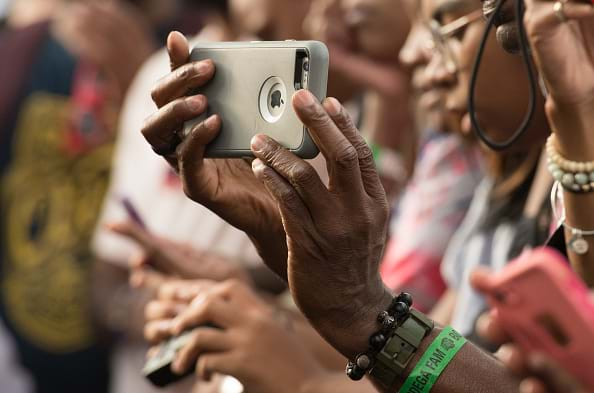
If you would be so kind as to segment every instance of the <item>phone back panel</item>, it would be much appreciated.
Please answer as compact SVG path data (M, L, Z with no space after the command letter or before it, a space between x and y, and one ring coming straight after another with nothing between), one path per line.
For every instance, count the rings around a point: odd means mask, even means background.
M494 307L507 332L525 350L541 352L549 355L559 364L589 387L594 389L594 373L590 370L594 363L594 305L587 288L579 278L570 268L563 256L554 250L546 248L539 248L522 255L501 273L493 277L491 289L488 294L489 300Z
M212 80L197 92L208 97L208 110L206 115L185 124L187 129L211 114L221 115L223 125L220 134L207 148L206 157L251 157L250 142L253 136L260 133L268 135L303 158L314 158L318 151L307 130L299 120L292 107L291 99L296 90L296 82L295 78L298 59L297 50L305 50L309 59L309 75L308 88L320 100L325 99L328 68L328 52L323 44L313 41L288 41L284 42L219 43L201 45L192 51L191 57L192 61L212 59L216 67L216 74Z

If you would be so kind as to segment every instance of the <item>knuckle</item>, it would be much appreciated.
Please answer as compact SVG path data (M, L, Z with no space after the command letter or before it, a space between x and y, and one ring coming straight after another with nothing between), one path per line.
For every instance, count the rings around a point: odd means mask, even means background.
M297 193L293 188L287 186L279 187L277 192L280 200L279 202L288 207L294 207L300 202L300 198Z
M350 129L355 128L354 123L353 123L351 118L348 113L342 107L339 113L334 119L335 123L339 129L343 130L346 129Z
M141 133L146 137L151 134L151 130L152 130L155 119L157 115L156 113L152 113L143 120L142 128L141 129Z
M346 167L352 167L358 160L358 154L356 149L349 143L344 143L336 149L335 160L337 164Z
M289 175L290 179L296 183L306 184L310 183L314 180L317 175L311 166L303 163L299 163L299 164L291 166L289 171Z
M161 104L161 99L162 89L160 85L158 84L152 88L150 93L152 101L156 104L159 105Z
M311 121L315 127L323 128L327 127L331 125L332 121L326 112L319 107L320 106L316 106L309 112L309 117Z
M359 160L365 162L373 162L373 152L368 144L363 141L361 141L356 147L357 152Z
M187 64L181 67L180 67L174 71L174 78L180 82L183 83L187 82L191 79L192 75L191 68Z
M282 164L283 160L283 151L281 146L273 142L271 143L270 144L270 148L265 151L264 152L264 159L269 162L274 166Z

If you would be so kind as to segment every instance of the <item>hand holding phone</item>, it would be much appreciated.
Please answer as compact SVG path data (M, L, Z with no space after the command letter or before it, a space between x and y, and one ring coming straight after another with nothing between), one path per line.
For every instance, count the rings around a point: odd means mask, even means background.
M546 354L587 387L594 389L594 374L590 369L594 362L594 306L588 288L570 268L568 262L557 251L547 248L539 248L524 254L510 264L500 273L492 276L479 290L486 295L506 333L524 350L530 352L540 352Z

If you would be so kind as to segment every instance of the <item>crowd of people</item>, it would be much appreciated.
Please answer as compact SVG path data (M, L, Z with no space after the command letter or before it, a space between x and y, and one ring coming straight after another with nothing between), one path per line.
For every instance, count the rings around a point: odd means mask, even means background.
M594 5L584 0L16 0L0 2L0 263L0 393L114 393L127 392L262 393L390 392L594 393L586 372L575 373L576 351L569 336L546 321L563 348L554 352L529 332L521 341L488 293L494 278L537 248L557 249L576 287L593 291L576 305L570 291L560 304L572 304L591 325L579 331L580 352L594 354L594 109ZM328 98L321 100L305 89L294 93L291 106L319 148L320 156L304 161L264 134L251 139L252 159L205 159L205 147L219 134L226 118L211 114L180 138L185 122L206 114L210 97L195 93L217 76L214 61L190 61L190 50L204 42L320 40L329 48ZM172 373L189 376L160 390L140 373L146 360L158 356L169 339L190 332L171 364ZM552 290L544 284L530 289L545 294ZM557 308L555 315L575 315Z

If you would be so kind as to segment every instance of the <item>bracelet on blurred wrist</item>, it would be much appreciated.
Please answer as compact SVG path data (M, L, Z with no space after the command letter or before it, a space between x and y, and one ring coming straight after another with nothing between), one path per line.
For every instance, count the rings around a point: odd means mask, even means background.
M555 145L555 138L553 133L547 140L546 145L546 152L548 165L548 169L554 179L560 183L565 190L576 193L585 193L594 191L594 161L582 162L571 161L562 156L558 151Z

